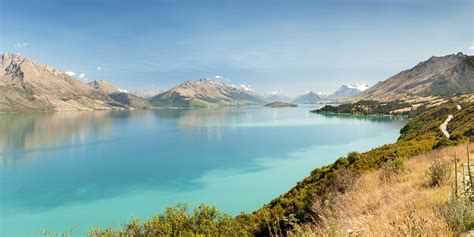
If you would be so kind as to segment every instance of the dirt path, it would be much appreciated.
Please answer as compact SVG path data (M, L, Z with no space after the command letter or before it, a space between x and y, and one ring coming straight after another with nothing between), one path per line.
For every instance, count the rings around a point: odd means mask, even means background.
M449 122L453 117L453 115L448 115L448 118L440 125L440 129L444 135L448 138L450 137L450 135L448 131L447 132L447 127ZM462 109L462 107L458 104L456 104L456 107L458 111Z
M449 122L453 117L453 115L448 115L448 117L440 126L440 128L443 134L448 138L450 137L450 135L448 131L447 132L447 127Z

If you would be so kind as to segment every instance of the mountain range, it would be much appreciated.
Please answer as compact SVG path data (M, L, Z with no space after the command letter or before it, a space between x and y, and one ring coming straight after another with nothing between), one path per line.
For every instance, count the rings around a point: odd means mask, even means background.
M301 95L296 97L292 102L294 103L301 104L312 104L317 103L323 99L321 96L316 93L312 91L308 91Z
M384 101L403 100L420 97L441 97L459 93L474 93L474 57L459 53L438 57L432 57L408 70L403 71L371 87L364 83L344 85L333 93L328 94L309 91L293 99L280 91L270 92L263 96L256 93L247 85L238 86L208 79L202 79L194 81L186 81L168 90L152 96L150 92L139 92L129 93L116 87L105 81L94 81L86 84L70 75L49 66L41 64L17 54L1 54L0 69L0 112L25 111L84 110L119 109L128 109L156 107L207 107L263 104L276 101L298 103L303 104L337 102L364 99Z
M140 98L127 95L123 95L121 91L107 83L99 81L86 84L69 75L49 66L41 64L17 54L2 54L0 60L0 112L25 111L43 111L66 110L92 110L115 109L132 109L136 107L141 108L148 103Z
M268 93L264 95L265 99L270 102L278 101L283 102L291 102L292 100L292 98L284 93L282 90L276 90L278 91L273 91Z

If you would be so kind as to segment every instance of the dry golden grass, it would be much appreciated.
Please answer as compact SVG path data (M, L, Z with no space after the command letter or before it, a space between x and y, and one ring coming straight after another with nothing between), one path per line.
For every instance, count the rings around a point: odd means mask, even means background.
M454 169L454 158L457 153L459 165L467 162L466 144L460 146L434 151L405 160L405 171L400 174L394 174L389 181L380 178L382 170L364 174L357 178L352 188L343 194L335 195L331 200L327 200L322 204L316 201L314 206L315 212L320 214L320 223L310 227L311 231L295 235L316 236L449 236L453 235L442 217L437 212L434 207L447 201L451 194L454 181L454 171L448 182L438 187L429 187L430 177L428 173L428 169L433 159L440 158L448 160ZM458 184L462 189L462 181ZM308 225L303 228L308 229Z

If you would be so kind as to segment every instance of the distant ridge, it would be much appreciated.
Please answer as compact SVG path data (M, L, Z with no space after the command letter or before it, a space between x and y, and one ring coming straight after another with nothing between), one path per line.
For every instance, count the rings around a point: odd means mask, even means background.
M239 87L234 85L228 84L213 80L207 79L201 79L194 81L186 81L179 85L174 87L169 90L150 98L149 101L152 105L160 107L207 107L226 106L243 105L262 104L266 102L265 98L262 97L252 91L247 87Z
M316 93L312 91L310 91L306 93L295 98L292 102L292 103L303 104L312 104L317 103L322 100L321 96L320 96Z
M290 102L291 100L292 99L281 90L277 90L279 91L273 91L266 94L264 96L267 101L273 101Z
M343 85L337 90L332 94L329 96L332 98L348 98L355 97L359 95L364 91L370 87L366 84L351 84L349 85Z

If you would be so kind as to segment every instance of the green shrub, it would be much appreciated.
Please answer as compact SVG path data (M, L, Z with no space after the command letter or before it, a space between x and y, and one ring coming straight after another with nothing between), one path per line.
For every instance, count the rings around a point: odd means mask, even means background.
M61 233L56 233L45 230L41 231L41 235L45 236L46 237L68 237L73 236L73 234L75 231L75 229L71 229Z
M428 170L428 173L430 177L430 181L429 185L433 187L435 186L439 186L444 183L450 178L451 174L451 168L449 162L440 158L435 158L437 159L432 160Z
M405 168L405 163L403 159L398 157L394 159L390 159L382 165L382 170L379 177L383 181L391 181L395 175L401 174L401 173L405 172L406 166Z
M347 157L348 160L350 164L354 163L355 162L361 158L361 154L357 152L350 152Z
M146 236L170 236L172 233L172 229L173 231L172 225L168 222L164 216L154 216L144 223L144 232Z
M450 199L446 202L436 207L436 208L441 215L443 217L450 228L457 236L470 229L474 226L474 213L473 209L472 204L468 197L464 195L459 196L461 197L456 197L456 195L452 195Z
M456 144L457 143L451 140L446 137L444 137L440 139L433 147L435 149L439 149L451 146Z
M248 228L249 221L243 217L237 218L233 218L214 207L210 207L206 205L202 204L195 208L192 216L188 212L188 206L184 204L179 204L174 207L170 207L166 209L165 213L151 218L142 224L139 220L135 219L127 223L120 229L114 229L110 228L103 230L99 228L95 228L89 231L88 237L106 237L125 236L130 237L153 236L249 236Z

